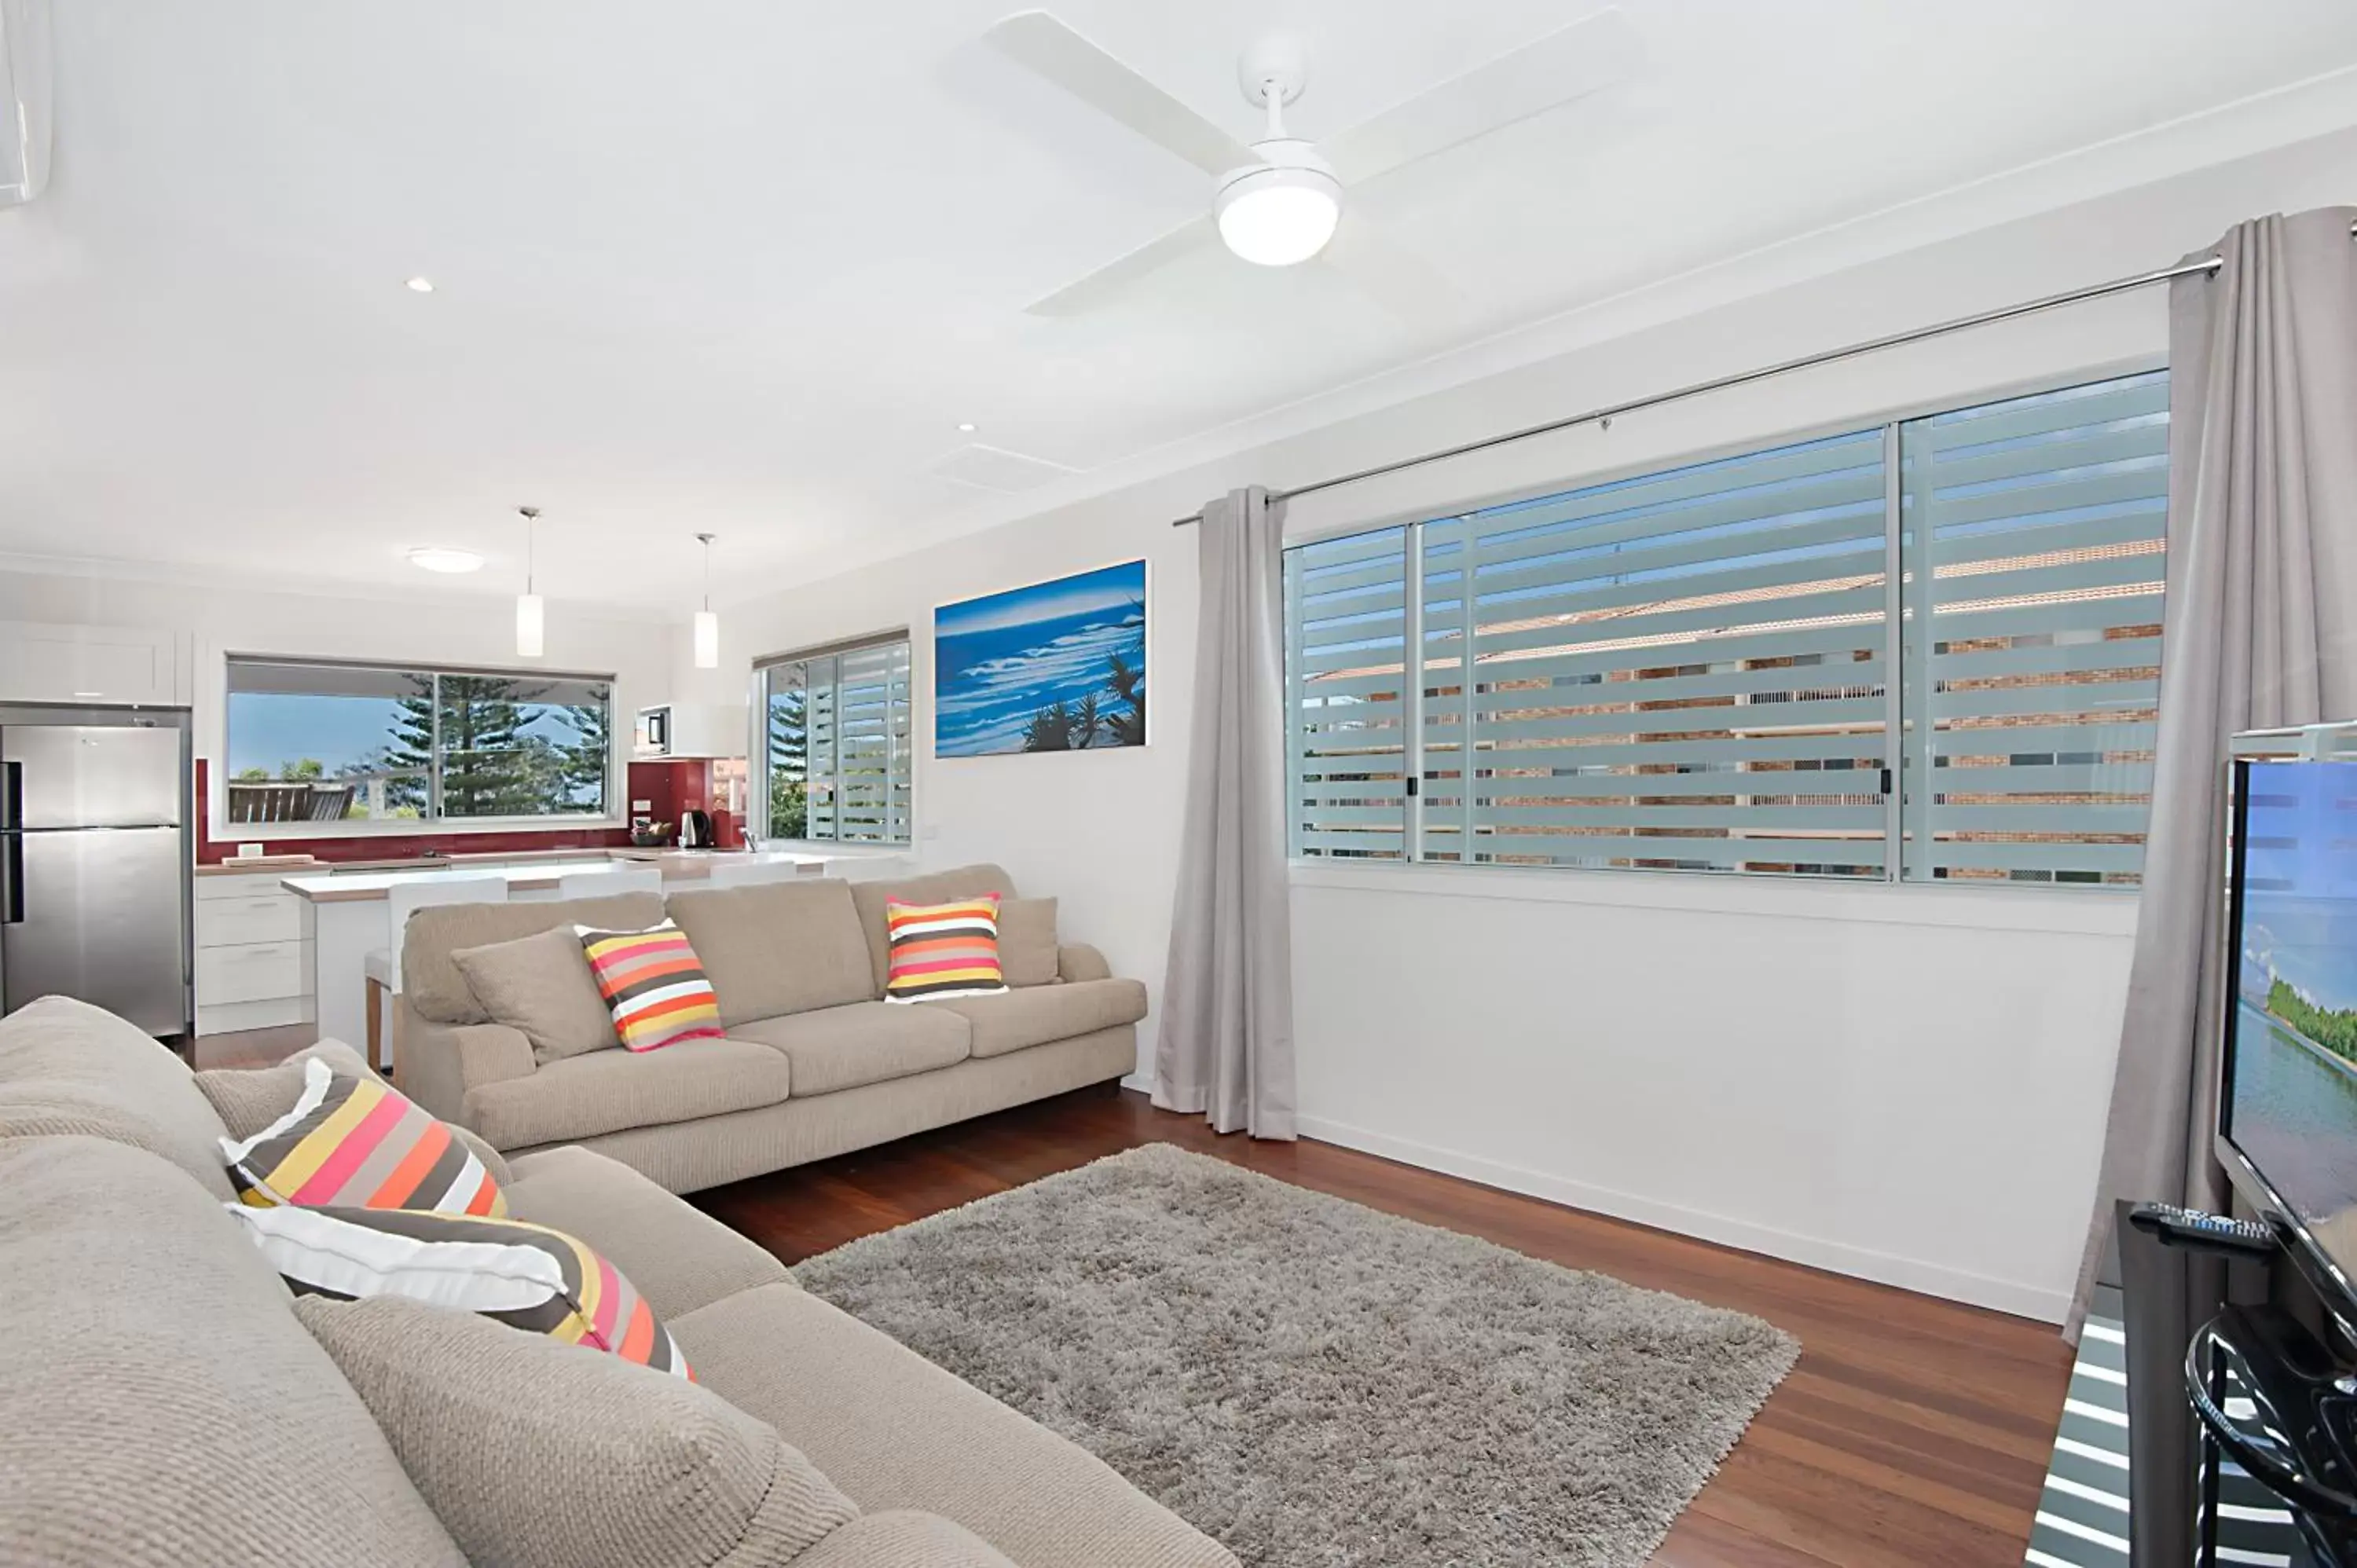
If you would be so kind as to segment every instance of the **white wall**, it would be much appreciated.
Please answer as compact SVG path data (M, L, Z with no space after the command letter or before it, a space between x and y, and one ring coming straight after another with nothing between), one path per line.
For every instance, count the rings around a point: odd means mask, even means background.
M1301 1113L1311 1134L1644 1222L2030 1316L2061 1317L2090 1207L2136 917L2133 899L2098 893L1772 885L1597 873L1331 867L1296 870L1294 909ZM933 762L920 744L915 800L924 863L1002 860L1024 887L1060 896L1066 931L1103 944L1117 969L1160 982L1178 851L1195 610L1194 537L1167 521L1235 484L1284 486L1802 354L2169 263L2245 216L2351 199L2357 134L2341 133L1964 236L1562 354L823 582L726 607L724 675L698 677L674 640L674 682L726 700L750 657L902 625L916 633L918 734L930 736L928 618L934 604L1143 554L1152 562L1151 746L1144 752ZM1306 537L2051 381L2154 364L2166 349L2165 296L2152 289L1781 379L1294 503L1287 532Z
M120 628L170 635L179 660L177 700L192 709L195 755L203 759L221 758L225 714L224 660L230 653L468 663L500 669L524 665L514 654L511 601L496 596L363 597L224 585L221 583L0 571L0 622ZM642 703L662 700L670 682L670 628L654 622L621 620L554 604L550 606L544 668L616 675L615 711L624 716ZM616 779L628 755L628 717L618 725ZM8 672L0 669L0 702L26 694L10 689ZM213 837L225 838L239 831L215 822ZM453 824L435 824L436 833L467 831ZM213 768L217 798L222 769Z

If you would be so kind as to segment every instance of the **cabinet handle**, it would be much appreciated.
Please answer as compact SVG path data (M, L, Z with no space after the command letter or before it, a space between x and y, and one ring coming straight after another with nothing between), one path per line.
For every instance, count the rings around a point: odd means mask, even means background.
M237 955L242 959L249 961L282 956L285 950L282 945L269 947L250 947L243 950Z

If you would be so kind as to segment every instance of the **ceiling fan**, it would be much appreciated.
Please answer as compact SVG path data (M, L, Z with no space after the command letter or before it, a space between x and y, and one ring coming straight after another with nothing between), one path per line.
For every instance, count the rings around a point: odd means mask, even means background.
M1266 110L1265 134L1248 147L1044 10L1023 11L996 24L983 36L996 50L1215 177L1211 210L1030 305L1032 314L1063 317L1093 309L1170 262L1219 242L1247 261L1279 267L1316 259L1339 270L1388 307L1410 316L1449 310L1463 302L1454 285L1414 254L1391 243L1360 214L1340 224L1344 193L1403 166L1612 85L1634 73L1640 54L1636 32L1618 9L1605 9L1458 75L1318 143L1288 134L1282 114L1307 85L1307 56L1284 39L1256 44L1239 61L1239 81L1247 101Z

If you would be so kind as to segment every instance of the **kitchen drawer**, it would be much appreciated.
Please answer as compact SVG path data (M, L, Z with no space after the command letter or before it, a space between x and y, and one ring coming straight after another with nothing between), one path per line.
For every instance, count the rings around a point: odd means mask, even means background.
M206 899L196 907L196 937L198 948L205 949L258 943L296 941L302 938L302 901L292 894L280 892L271 896Z
M207 875L194 877L194 897L199 902L255 897L267 895L296 898L281 886L286 876L311 874L314 869L297 865L276 871L228 875Z
M312 960L311 944L297 940L201 948L196 954L196 996L200 1007L301 996L309 993Z

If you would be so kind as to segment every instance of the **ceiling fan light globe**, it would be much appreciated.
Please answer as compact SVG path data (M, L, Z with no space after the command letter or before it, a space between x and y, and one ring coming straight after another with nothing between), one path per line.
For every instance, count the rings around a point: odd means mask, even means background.
M1225 246L1243 260L1265 266L1290 266L1315 257L1332 238L1340 212L1340 185L1329 175L1317 168L1269 166L1243 173L1230 179L1221 189L1215 206L1218 227Z

